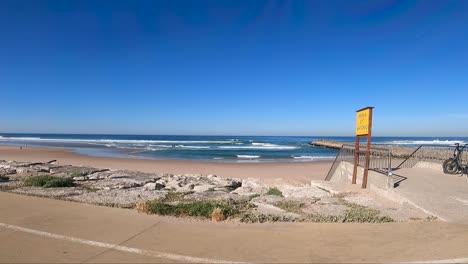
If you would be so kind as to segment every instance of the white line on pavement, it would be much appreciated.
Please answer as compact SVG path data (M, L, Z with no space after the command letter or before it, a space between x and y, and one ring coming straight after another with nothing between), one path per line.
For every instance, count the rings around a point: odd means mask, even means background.
M160 258L168 259L185 262L204 263L241 263L239 262L227 261L214 259L194 257L154 251L142 249L123 246L107 243L83 239L61 235L27 228L3 223L0 223L0 227L41 236L46 237L68 241L81 244L104 248L125 252L143 255Z

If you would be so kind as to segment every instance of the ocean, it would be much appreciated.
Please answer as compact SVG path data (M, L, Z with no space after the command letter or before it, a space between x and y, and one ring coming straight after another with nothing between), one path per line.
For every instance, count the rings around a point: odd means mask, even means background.
M16 134L0 133L0 144L7 145L53 147L66 147L77 153L92 156L163 159L196 160L218 162L297 162L331 160L336 156L338 151L319 147L312 147L308 143L314 140L321 139L354 142L355 137L297 136L187 136L165 135L118 135L64 134ZM373 142L378 144L408 146L431 145L452 145L456 143L468 143L468 137L374 137Z

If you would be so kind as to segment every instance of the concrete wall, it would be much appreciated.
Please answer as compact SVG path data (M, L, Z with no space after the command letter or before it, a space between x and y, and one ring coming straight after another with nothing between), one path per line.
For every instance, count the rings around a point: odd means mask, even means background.
M373 171L369 171L368 175L367 188L370 189L376 189L380 190L382 189L393 188L393 177L389 177L383 174ZM347 183L351 185L354 166L353 164L342 160L338 166L335 172L330 180L332 182L342 182ZM363 176L364 172L364 168L358 167L356 183L359 185L362 185Z

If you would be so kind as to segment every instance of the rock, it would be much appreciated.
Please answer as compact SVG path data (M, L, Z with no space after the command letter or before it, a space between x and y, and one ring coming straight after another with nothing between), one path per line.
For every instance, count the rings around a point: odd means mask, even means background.
M194 186L193 191L197 193L210 191L214 191L215 187L215 186L210 184L207 184L203 185L198 185Z
M48 173L50 172L50 168L48 166L44 165L36 165L38 166L33 166L32 169L33 170L37 172L44 172Z
M10 175L12 174L16 174L17 170L13 168L0 168L0 176Z
M11 165L10 164L6 164L0 163L0 169L10 169L11 167Z
M81 194L85 192L83 189L76 187L68 187L52 188L30 187L21 187L12 191L12 192L21 194L34 195L46 197L57 198L72 196Z
M157 182L149 182L151 183L147 183L143 186L145 190L160 190L164 188L166 186L162 184Z
M280 201L283 201L284 199L283 197L275 195L263 195L265 196L256 197L251 200L254 203L270 204L274 204Z
M246 200L246 197L224 192L216 191L209 191L205 192L197 192L199 193L193 192L185 196L184 195L184 199L192 201L204 201L209 200L216 201L239 200Z
M81 167L68 165L66 166L56 166L50 167L50 173L54 174L61 173L66 174L70 174L76 176L86 176L94 173L101 172L109 171L109 169L100 169L89 167Z
M97 181L92 186L98 189L127 189L132 188L141 187L147 184L156 182L159 178L159 176L154 174L149 174L131 171L109 171L105 172L95 173L87 177L91 180ZM161 184L164 186L166 184Z
M187 184L183 186L177 190L178 192L187 193L193 192L194 184L190 184L192 183L188 184Z
M16 168L16 172L19 174L23 174L28 173L34 171L30 168L26 167L18 167L20 168Z
M263 194L267 192L269 188L267 185L259 182L255 179L249 178L250 179L246 179L242 180L241 187L235 189L232 193L241 195L248 196L256 194Z
M282 188L282 192L285 197L298 198L315 198L328 197L332 195L328 192L327 192L322 189L321 189L314 186L310 187L292 187Z
M231 191L236 189L242 186L242 183L239 181L234 179L226 178L222 178L218 177L215 175L208 175L207 177L212 183L214 185L218 188L223 187L228 189L228 191Z
M73 180L76 181L86 181L87 179L87 177L85 176L80 176L76 177L73 177Z
M132 207L136 202L144 200L151 200L165 198L166 192L161 191L149 190L145 190L145 188L132 188L130 189L101 190L94 192L88 192L78 195L67 197L66 200L69 200L87 203L101 205L106 205L124 207Z

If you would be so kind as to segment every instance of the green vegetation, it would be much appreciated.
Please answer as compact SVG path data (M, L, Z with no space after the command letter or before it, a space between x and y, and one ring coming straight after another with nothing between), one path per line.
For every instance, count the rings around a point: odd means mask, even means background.
M219 221L238 215L242 212L247 210L251 206L245 201L196 201L172 203L168 203L166 199L141 202L136 205L136 209L141 212L152 214L175 216L189 216L205 218L211 218Z
M282 193L278 188L274 187L275 188L270 188L266 194L269 195L274 195L283 197L283 194Z
M47 188L64 187L72 187L74 186L73 181L71 178L67 178L57 177L46 175L39 175L41 176L36 176L27 178L24 182L25 187L26 186L30 186Z
M286 211L296 213L302 213L302 208L306 205L303 203L298 201L288 200L283 200L285 201L280 201L276 203L275 202L275 206L280 208Z
M250 213L246 213L241 216L240 221L244 223L255 223L276 222L291 222L302 221L302 219L299 219L294 217L277 215L264 214Z
M314 215L308 215L305 220L305 221L309 222L320 223L330 223L343 222L343 219L345 219L341 216L325 215L316 214L312 214Z
M379 210L374 209L363 206L356 204L347 202L343 200L340 202L348 207L348 208L343 215L338 216L326 215L308 215L305 220L311 222L329 222L334 223L338 222L359 223L379 223L394 222L394 220L387 216L381 216Z
M343 222L347 222L370 223L377 223L394 222L394 220L387 216L381 216L379 210L369 208L356 204L343 201L343 204L347 206L348 208L345 213Z
M187 194L183 193L176 192L170 191L172 192L167 193L165 197L159 201L169 203L181 201L185 198L183 197Z

